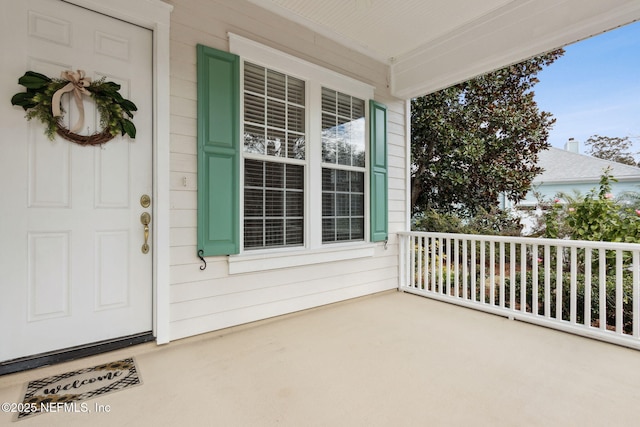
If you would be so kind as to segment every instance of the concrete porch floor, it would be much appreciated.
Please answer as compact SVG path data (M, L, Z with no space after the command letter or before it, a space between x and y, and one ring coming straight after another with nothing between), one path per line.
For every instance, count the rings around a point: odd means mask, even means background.
M49 413L13 423L19 427L40 426L371 426L640 426L637 404L640 399L640 352L397 292L388 292L158 346L149 343L68 363L0 377L0 402L17 402L27 381L132 356L136 357L143 385L90 400L88 404L110 405L110 413ZM0 412L0 425L11 425L12 414Z

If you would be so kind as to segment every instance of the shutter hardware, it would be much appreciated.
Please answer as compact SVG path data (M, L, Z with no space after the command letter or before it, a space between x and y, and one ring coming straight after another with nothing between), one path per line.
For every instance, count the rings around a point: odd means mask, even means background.
M200 260L204 263L204 265L199 267L201 269L199 270L204 270L207 268L207 264L205 259L203 258L204 252L204 251L205 250L201 249L199 250L198 251L198 256Z

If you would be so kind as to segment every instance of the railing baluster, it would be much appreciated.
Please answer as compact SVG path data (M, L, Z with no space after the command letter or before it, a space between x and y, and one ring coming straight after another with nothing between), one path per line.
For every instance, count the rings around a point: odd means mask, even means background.
M424 242L423 260L424 266L424 289L429 290L430 281L433 274L433 272L430 267L430 247L431 249L430 242L430 237L426 236L425 235Z
M427 282L430 274L429 267L425 262L428 256L428 249L429 251L428 242L429 237L425 236L424 236L422 240L423 246L423 258L421 261L423 264L423 282L424 290L428 290Z
M526 253L526 244L520 244L521 264L521 279L520 302L520 311L526 312L527 298L527 272L526 265L527 267L526 258L527 254Z
M532 314L537 315L539 314L538 305L539 294L538 277L538 267L539 263L538 258L538 245L534 244L532 247L532 261L532 305L531 310Z
M616 311L615 309L616 317L616 334L624 334L623 325L623 259L623 255L621 250L615 250L616 262Z
M599 249L599 314L600 330L606 330L607 322L606 315L607 315L606 292L606 250L602 249Z
M451 246L452 240L450 237L449 239L445 239L446 245L445 247L446 249L446 294L451 296L451 261L452 255Z
M435 259L435 254L433 251L433 238L429 236L425 237L424 255L423 253L424 261L425 278L424 281L424 289L431 291L432 289L431 283L435 274L435 271L432 264L432 260Z
M570 321L572 324L576 324L577 318L577 251L576 247L571 247L571 256L570 279Z
M490 257L489 266L490 270L489 277L489 297L490 301L488 302L492 305L495 305L495 269L496 265L495 258L495 246L494 242L489 242L490 248Z
M477 301L478 299L476 296L477 289L476 272L476 240L470 240L471 244L471 289L472 287L471 297L472 301Z
M591 324L591 318L592 310L591 306L592 284L591 274L592 266L591 267L592 259L592 253L591 248L585 248L585 273L584 306L584 325L590 328Z
M550 292L551 276L551 254L550 256L551 248L549 245L545 245L544 250L544 285L545 289L544 294L544 313L546 318L551 318L551 296Z
M633 336L636 338L640 338L640 312L639 314L640 306L640 250L634 250L633 253L632 267L633 293L632 299L633 311Z
M500 307L505 308L505 242L500 242L500 273L499 302Z
M444 239L439 237L438 242L438 251L439 255L438 268L438 290L440 294L444 293L443 285L444 283L444 250L443 245Z
M454 239L454 287L455 285L454 292L454 297L460 297L460 288L459 284L460 274L460 262L459 243L459 239Z
M418 274L419 279L417 284L419 289L425 289L424 280L424 275L426 275L426 267L423 272L423 265L424 251L425 253L424 246L424 238L419 237L418 242L418 252L417 256Z
M423 285L425 291L429 290L429 279L431 275L431 272L429 268L429 237L425 236L423 242L424 246L423 255L424 274Z
M399 235L398 239L399 241L399 253L400 257L399 274L399 290L400 290L407 285L404 278L405 274L405 265L407 264L407 260L405 254L404 255L405 249L405 240L409 237L404 235Z
M563 309L562 305L563 299L563 247L559 245L556 248L556 288L555 286L556 294L556 320L561 321L563 320Z
M511 310L515 310L515 304L516 298L515 294L516 280L516 266L517 262L516 255L516 243L510 243L510 300L509 307Z
M416 243L417 247L422 247L420 254L416 253L416 261L418 265L417 269L419 270L422 265L422 279L418 282L421 284L417 287L421 289L423 285L425 290L427 287L425 281L429 276L430 272L427 265L423 265L423 261L425 254L429 251L428 247L429 237L423 237Z
M463 254L462 259L462 272L463 290L464 300L468 299L468 289L469 285L468 280L468 264L467 266L468 258L468 252L467 254L468 248L468 241L466 238L462 240L462 250Z
M411 244L409 250L409 258L411 263L410 268L410 272L409 282L411 287L415 287L415 254L416 238L412 238L411 240Z
M486 242L482 241L480 248L480 299L482 303L486 303L486 277L485 279L486 273L486 261L485 257L486 251Z
M423 238L418 237L414 243L415 251L414 259L415 265L414 269L416 276L415 280L414 285L416 289L420 289L422 285L422 272L421 257L423 248L422 243Z
M432 237L430 246L431 252L431 266L432 264L431 273L432 273L431 280L431 292L437 292L436 280L437 282L438 273L436 267L438 248L436 237Z

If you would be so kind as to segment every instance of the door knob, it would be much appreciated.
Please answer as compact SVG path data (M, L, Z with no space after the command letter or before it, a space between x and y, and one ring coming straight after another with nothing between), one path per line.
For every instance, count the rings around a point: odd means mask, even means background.
M149 225L151 221L151 217L149 213L145 212L141 214L140 219L141 223L144 225L144 243L141 248L142 253L147 254L149 251L148 239L149 235Z

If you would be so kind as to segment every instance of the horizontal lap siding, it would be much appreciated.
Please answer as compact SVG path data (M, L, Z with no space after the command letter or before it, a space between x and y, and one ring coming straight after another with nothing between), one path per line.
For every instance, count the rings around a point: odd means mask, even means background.
M328 272L325 264L317 264L286 269L289 274L283 276L279 270L271 270L263 272L258 275L254 274L238 274L230 276L221 275L217 277L211 276L207 279L195 278L199 281L187 281L183 283L177 283L172 286L172 301L177 302L191 301L201 298L213 297L230 293L247 292L254 291L260 288L270 288L284 285L307 282L317 277L332 279L340 278L340 276L360 273L375 270L382 274L383 270L388 271L396 266L396 261L392 258L398 255L395 247L387 249L389 256L368 258L361 263L355 263L351 261L343 261L334 263L333 268ZM174 272L180 270L184 266L172 266ZM209 286L210 282L215 282L217 286Z
M390 97L387 85L387 68L380 63L342 47L336 43L243 0L174 0L171 28L171 139L170 182L171 228L170 233L171 339L176 339L314 307L398 287L398 247L395 232L405 230L405 163L405 102ZM201 262L196 255L196 159L196 43L228 51L227 31L235 33L374 86L376 100L386 104L388 109L390 242L386 251L382 245L376 246L374 257L335 262L331 264L315 264L255 273L228 275L227 257L212 257L207 259L207 270L200 271Z
M176 286L176 292L171 294L175 301L172 308L172 318L179 320L208 315L213 311L227 311L229 307L240 307L273 303L283 300L291 300L299 297L318 293L318 288L323 292L342 289L356 285L362 285L394 279L396 273L391 269L394 265L379 266L370 265L371 269L364 272L354 268L348 269L344 265L345 272L338 273L334 267L334 272L328 275L324 272L315 274L313 278L302 278L296 279L292 276L296 274L295 270L289 272L289 277L284 278L279 274L267 274L243 276L237 275L212 281L216 286L208 286L205 282L193 287L193 283L182 286ZM301 268L300 274L308 274L307 268Z

